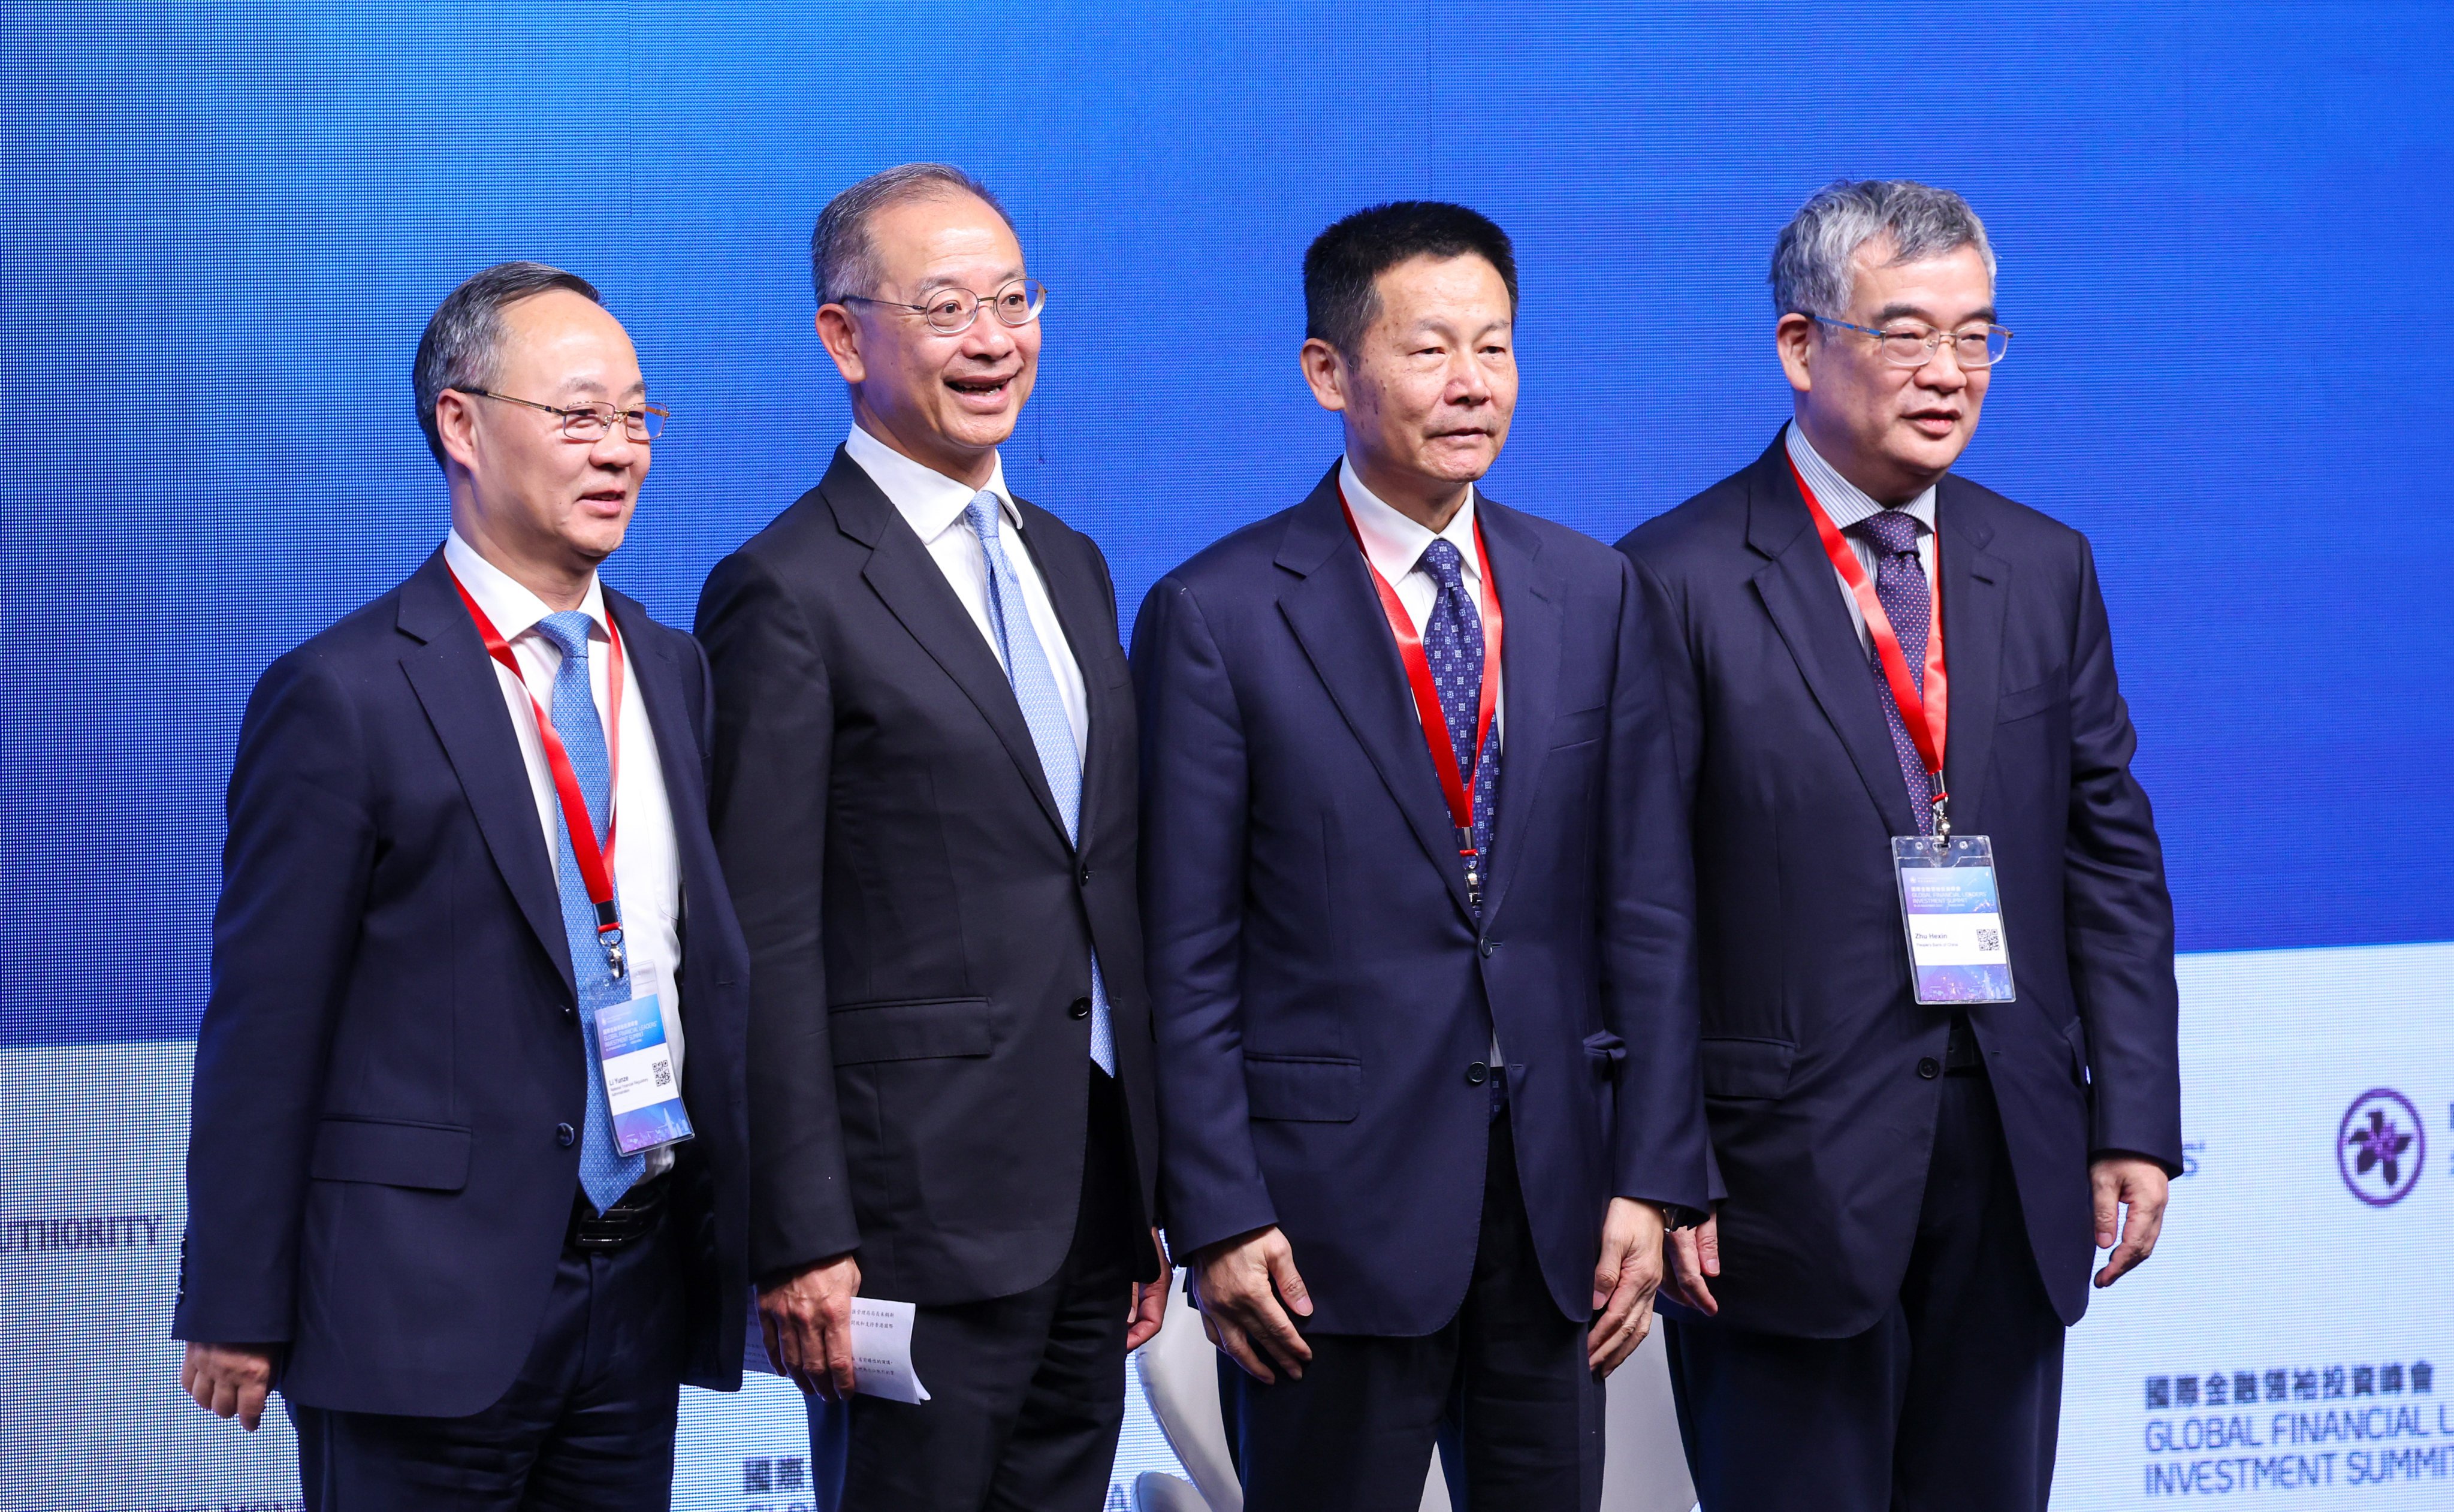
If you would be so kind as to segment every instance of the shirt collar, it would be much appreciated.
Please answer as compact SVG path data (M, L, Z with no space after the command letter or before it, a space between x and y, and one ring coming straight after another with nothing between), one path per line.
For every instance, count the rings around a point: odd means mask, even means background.
M1844 477L1816 452L1799 425L1792 423L1785 428L1788 454L1838 531L1845 531L1886 509ZM1936 487L1931 485L1897 510L1913 517L1923 533L1930 534L1936 529Z
M1369 562L1392 585L1418 568L1423 553L1435 539L1446 539L1459 552L1465 578L1480 585L1479 554L1476 547L1475 521L1476 493L1469 484L1465 500L1441 532L1435 533L1380 499L1361 480L1349 458L1341 458L1339 481Z
M534 629L539 621L553 611L535 595L480 554L453 529L448 533L444 548L447 564L507 644ZM606 615L600 580L593 572L579 610L592 619L592 639L607 640Z
M846 439L845 450L869 475L923 542L930 542L962 519L977 491L895 451L855 424ZM986 489L998 496L1005 526L1018 529L1022 522L1005 480L1000 454L996 459Z

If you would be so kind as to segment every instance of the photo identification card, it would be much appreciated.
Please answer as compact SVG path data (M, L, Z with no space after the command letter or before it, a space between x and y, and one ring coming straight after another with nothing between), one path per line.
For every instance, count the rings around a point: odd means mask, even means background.
M1895 837L1891 841L1917 1000L1921 1004L1951 1005L2015 1001L2010 962L1989 837L1954 836L1946 837Z
M648 994L594 1009L603 1075L617 1149L626 1156L694 1137L684 1105L664 1025L659 996Z

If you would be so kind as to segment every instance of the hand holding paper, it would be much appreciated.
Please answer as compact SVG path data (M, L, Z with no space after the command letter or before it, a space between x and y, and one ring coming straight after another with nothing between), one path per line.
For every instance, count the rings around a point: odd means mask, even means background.
M932 1400L911 1361L916 1309L914 1303L851 1296L844 1315L846 1327L840 1332L829 1329L822 1360L803 1354L778 1359L776 1331L764 1325L775 1300L795 1283L753 1296L753 1324L743 1358L746 1370L788 1376L806 1392L814 1390L833 1401L856 1393L912 1404Z

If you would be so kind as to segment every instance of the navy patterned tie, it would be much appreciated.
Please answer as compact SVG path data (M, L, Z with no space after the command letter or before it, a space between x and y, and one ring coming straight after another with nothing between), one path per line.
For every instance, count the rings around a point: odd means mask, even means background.
M1876 595L1899 640L1913 686L1923 696L1922 680L1931 619L1931 600L1928 581L1917 550L1920 528L1915 518L1901 510L1884 509L1851 527L1875 546L1878 566L1875 580ZM1921 836L1933 831L1932 780L1886 679L1879 655L1869 652L1869 662Z
M1497 721L1485 744L1479 763L1474 761L1484 658L1483 631L1476 602L1462 576L1460 554L1454 543L1437 538L1425 549L1418 565L1438 582L1438 594L1423 629L1422 643L1460 773L1472 770L1473 841L1479 855L1480 894L1490 888L1489 861L1499 756Z

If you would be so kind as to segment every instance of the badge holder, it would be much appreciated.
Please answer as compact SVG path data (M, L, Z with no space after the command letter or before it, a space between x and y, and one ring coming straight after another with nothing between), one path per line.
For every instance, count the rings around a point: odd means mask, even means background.
M1917 1002L1926 1005L1966 1005L2017 1000L1989 837L1954 835L1892 837L1891 845Z
M603 1078L617 1151L626 1157L689 1140L694 1135L684 1105L664 1024L660 994L650 992L599 1005L593 1009Z

